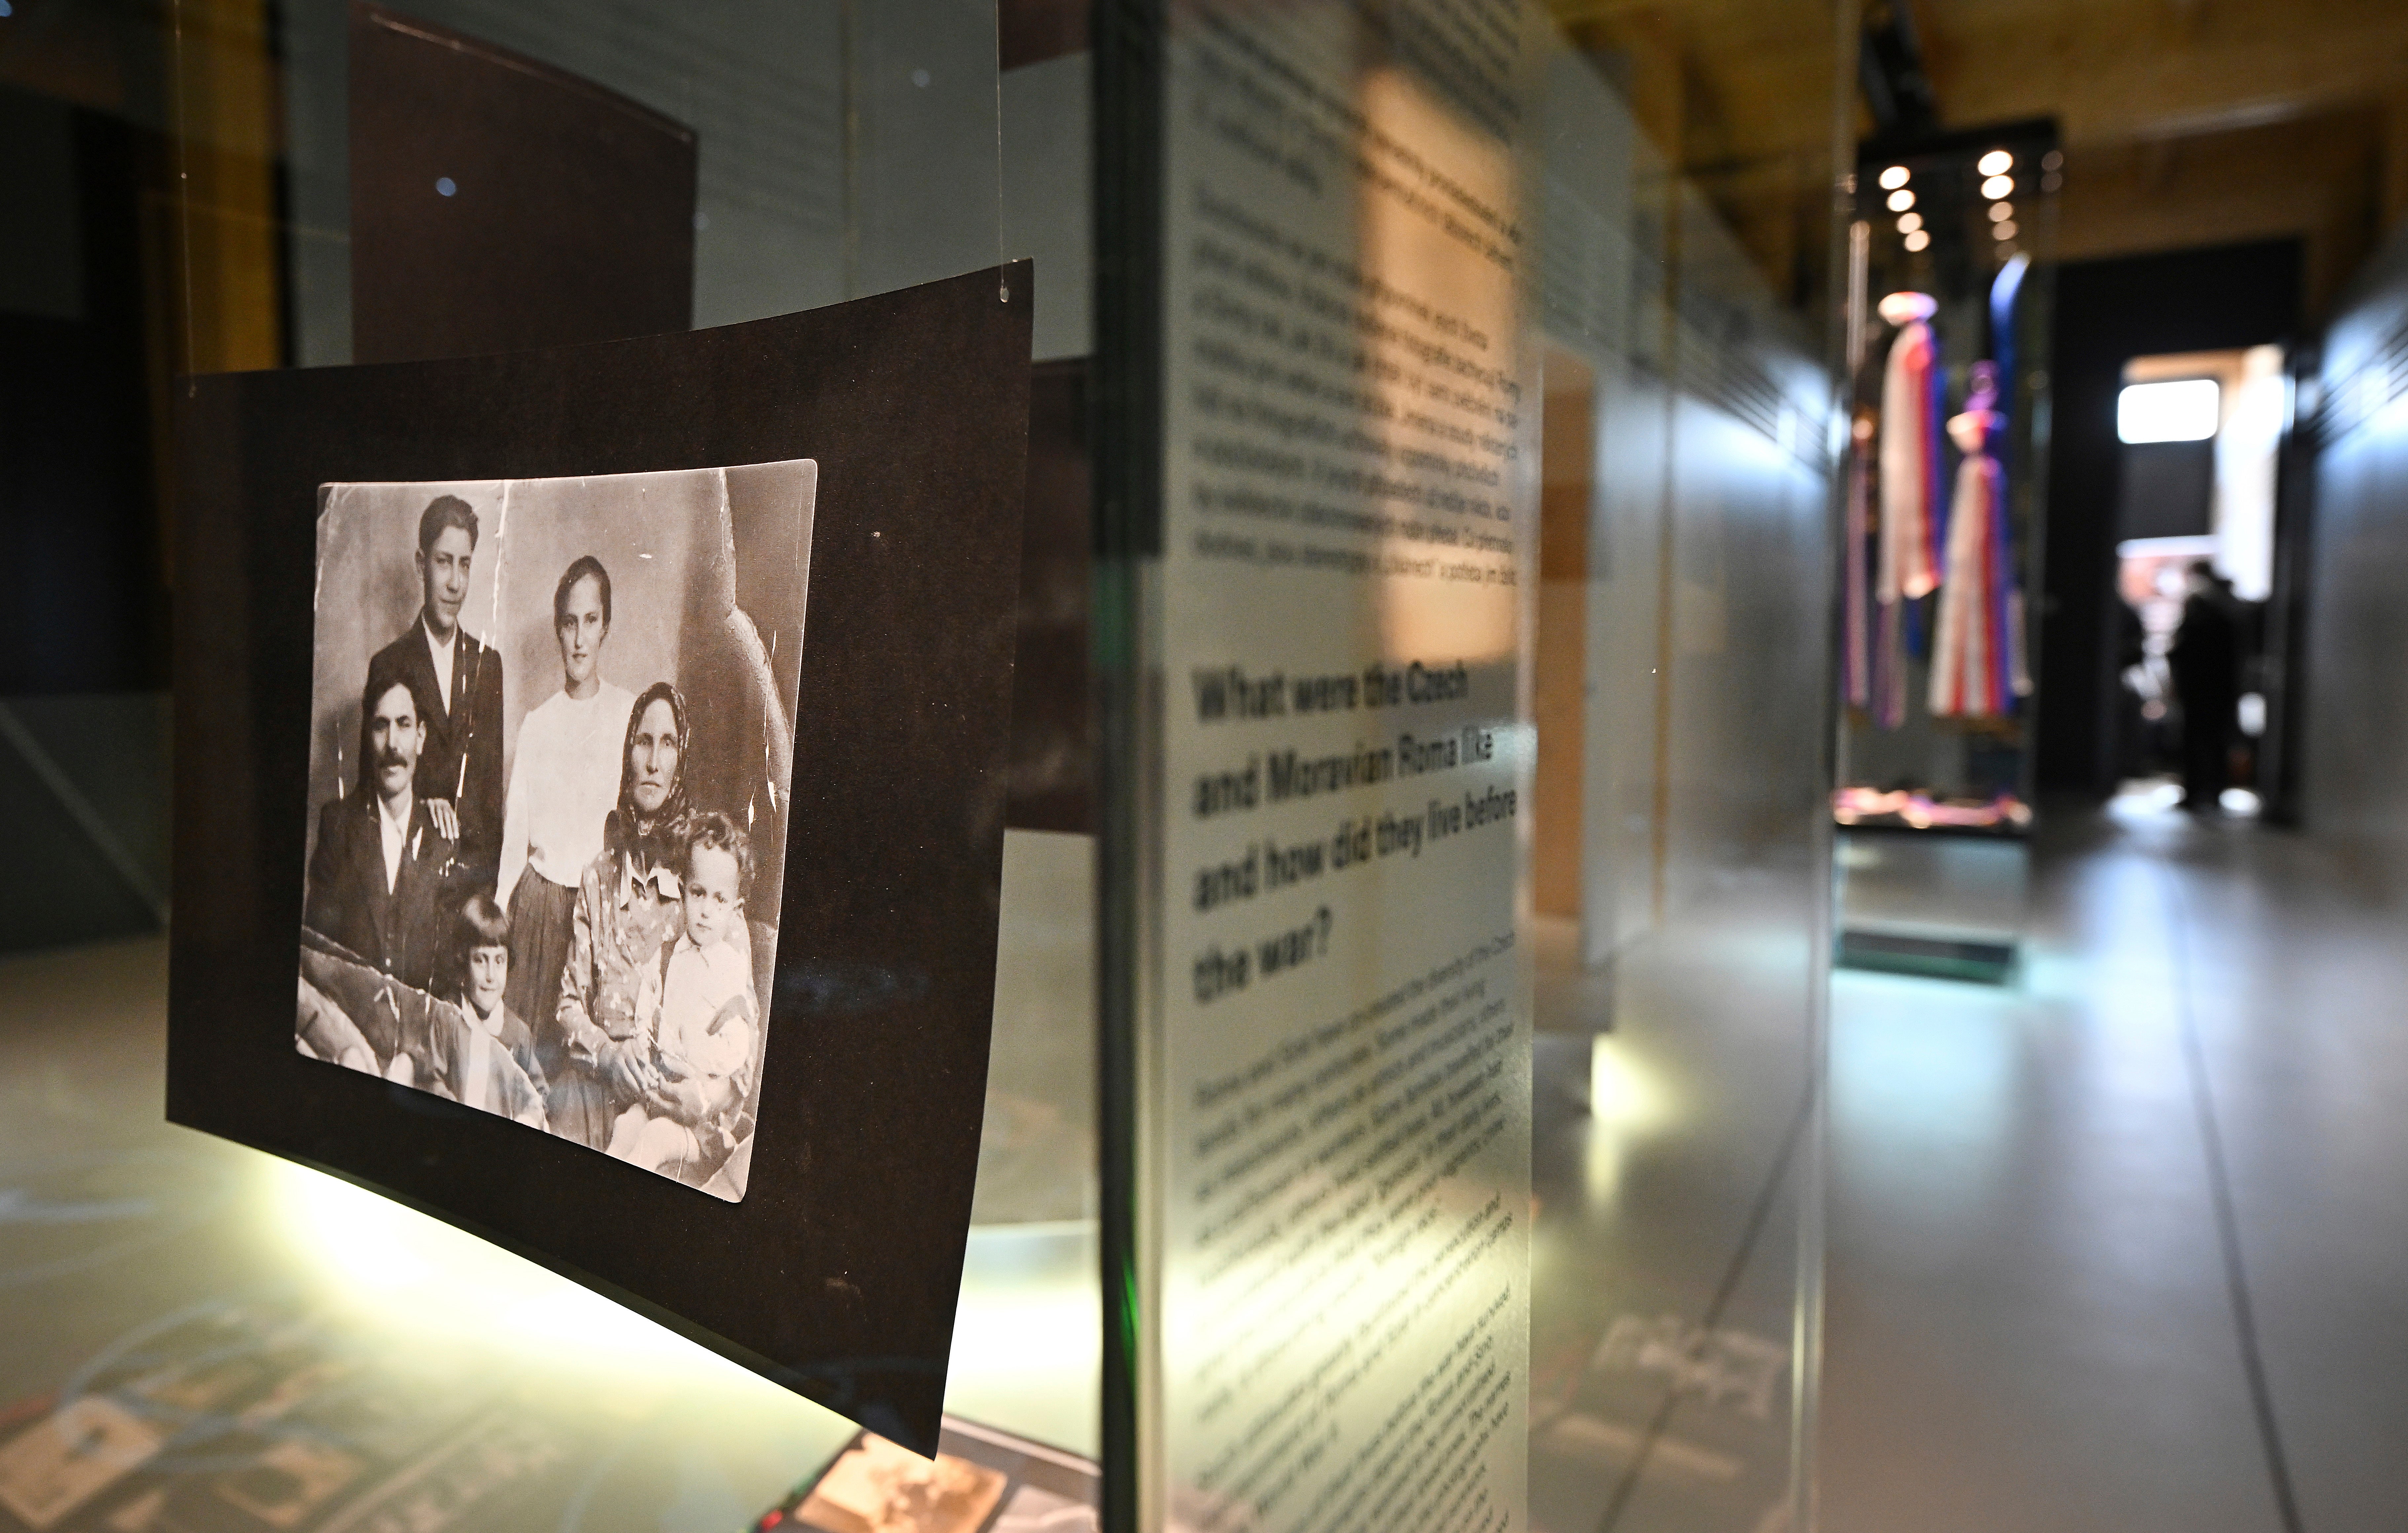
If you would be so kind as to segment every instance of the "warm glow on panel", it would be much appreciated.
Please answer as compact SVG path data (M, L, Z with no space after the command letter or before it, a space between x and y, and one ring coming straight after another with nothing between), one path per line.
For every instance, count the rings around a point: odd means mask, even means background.
M1383 421L1363 423L1396 448L1400 478L1486 503L1489 514L1465 519L1466 543L1452 551L1397 536L1383 537L1376 558L1437 564L1457 574L1379 581L1383 653L1394 660L1460 660L1475 666L1505 661L1517 651L1520 593L1503 575L1512 564L1500 546L1535 540L1540 529L1518 522L1540 466L1509 456L1491 485L1408 466L1440 443L1450 443L1440 456L1469 464L1496 461L1475 441L1520 442L1526 435L1518 421L1498 419L1484 385L1450 390L1457 397L1434 399L1408 374L1369 382L1387 407ZM1521 381L1521 338L1512 281L1474 255L1469 263L1478 279L1467 280L1467 246L1444 225L1373 185L1359 198L1359 261L1364 275L1444 316L1444 346L1467 366L1502 375L1503 408L1525 418L1543 403L1536 396L1514 397ZM1408 144L1444 183L1511 220L1518 217L1518 183L1510 153L1484 130L1460 119L1447 104L1409 73L1391 69L1369 73L1361 88L1366 125L1391 142ZM1400 521L1413 520L1412 506L1393 504ZM1484 549L1474 540L1484 535L1501 545Z

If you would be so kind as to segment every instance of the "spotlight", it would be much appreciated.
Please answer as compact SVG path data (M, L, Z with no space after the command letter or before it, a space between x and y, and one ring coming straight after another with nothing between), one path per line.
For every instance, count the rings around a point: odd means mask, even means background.
M1995 223L1993 231L1994 237L2001 242L2014 239L2017 233L2017 224L2011 219Z
M1911 177L1908 168L1902 165L1891 165L1880 174L1879 184L1885 190L1895 190L1906 185Z
M1985 199L2000 200L2012 195L2014 188L2013 179L2005 175L1992 176L1984 182L1981 190Z
M1900 216L1897 222L1897 229L1902 234L1911 234L1922 228L1924 222L1920 214L1910 211Z
M1887 200L1887 208L1894 212L1903 212L1913 208L1915 203L1915 194L1910 190L1899 189L1892 192Z
M2004 174L2012 168L2014 162L2013 154L2003 150L1994 150L1982 156L1977 164L1977 170L1985 177L1993 177Z
M1991 205L1988 210L1988 217L1994 222L2003 222L2014 217L2012 204L2005 202L1999 202Z
M1920 229L1905 234L1903 244L1910 252L1919 252L1928 248L1930 242L1929 233Z

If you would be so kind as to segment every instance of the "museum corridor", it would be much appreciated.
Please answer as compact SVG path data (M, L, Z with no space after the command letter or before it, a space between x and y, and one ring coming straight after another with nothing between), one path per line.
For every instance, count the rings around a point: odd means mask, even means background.
M2239 821L2200 822L2162 806L2163 794L2046 818L2036 850L2031 925L2020 971L2000 988L1840 970L1834 978L1823 1526L1851 1533L2333 1529L2387 1526L2401 1503L2408 1381L2386 1363L2408 1338L2408 1124L2397 1109L2408 1083L2398 903L2343 844Z
M2343 1533L2408 1527L2408 0L0 0L0 534L14 553L0 650L0 1533Z

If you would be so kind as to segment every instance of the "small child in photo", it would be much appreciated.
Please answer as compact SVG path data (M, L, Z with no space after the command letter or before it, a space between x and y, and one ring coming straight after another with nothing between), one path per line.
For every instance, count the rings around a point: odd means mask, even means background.
M474 1108L545 1127L546 1083L532 1029L502 1002L510 967L509 916L491 896L480 893L465 901L455 919L452 935L454 989L451 997L462 1024L445 1024L439 1007L430 1012L424 1042L429 1057L419 1064L424 1088Z
M753 869L750 838L724 813L708 812L694 816L683 837L680 869L683 900L676 928L642 978L636 1014L648 1024L653 1044L652 1062L662 1082L615 1120L608 1153L645 1168L691 1180L706 1161L723 1158L733 1143L730 1125L744 1102L759 1038L760 1018L745 911Z

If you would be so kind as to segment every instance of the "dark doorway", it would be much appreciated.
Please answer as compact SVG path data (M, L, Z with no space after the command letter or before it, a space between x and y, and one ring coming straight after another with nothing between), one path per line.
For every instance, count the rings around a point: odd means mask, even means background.
M2114 576L2121 468L2115 414L2125 362L2137 355L2239 348L2291 339L2300 323L2304 266L2302 243L2293 238L2064 265L2057 288L2054 394L2036 766L2041 789L2101 797L2114 789Z

